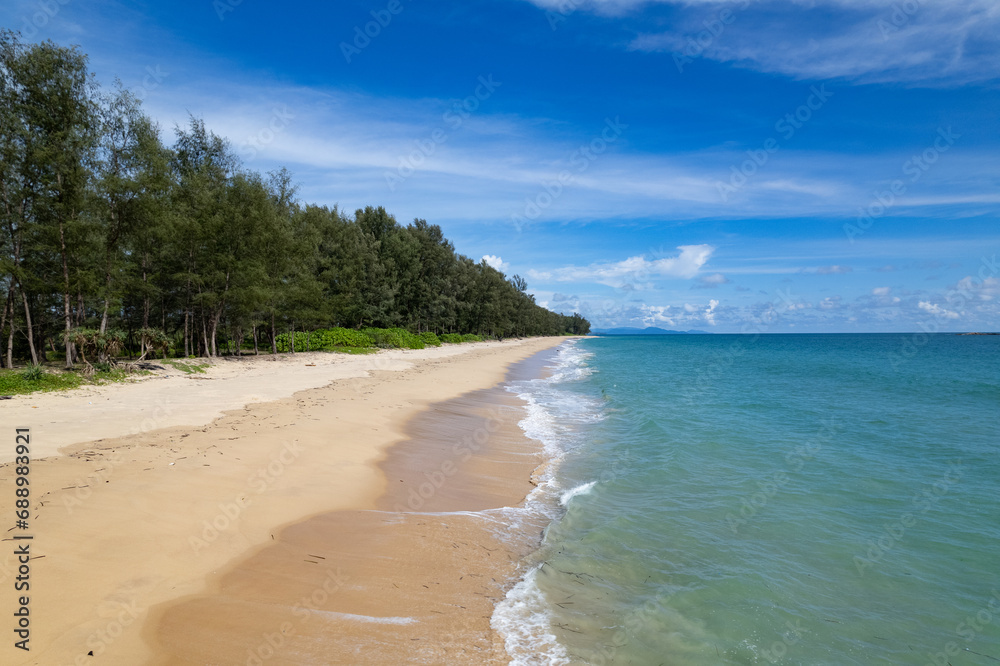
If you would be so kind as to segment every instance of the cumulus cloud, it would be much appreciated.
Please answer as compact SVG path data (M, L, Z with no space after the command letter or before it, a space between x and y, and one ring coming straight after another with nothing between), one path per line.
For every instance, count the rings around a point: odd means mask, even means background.
M967 276L958 282L954 288L959 294L970 294L982 301L990 301L996 298L1000 297L1000 279L993 277L988 277L981 281L971 276Z
M496 255L484 255L481 260L485 262L490 266L501 272L506 272L509 268L509 264L503 261L501 257Z
M545 271L530 270L528 274L533 280L565 282L593 282L621 288L626 285L633 285L654 278L671 278L690 279L696 276L701 267L707 262L715 250L712 245L695 245L679 246L680 253L676 256L650 260L642 256L631 257L622 261L611 263L597 263L582 267L571 266Z
M654 326L662 323L671 326L675 326L675 321L667 314L670 310L670 306L652 306L643 304L641 308L643 312L642 322L647 326Z
M872 289L872 295L877 296L888 296L891 291L891 287L877 287Z
M713 299L709 301L709 305L704 314L705 320L708 324L712 326L716 326L715 313L716 308L719 304L719 300Z
M927 301L919 301L918 307L928 313L938 318L957 319L961 316L956 312L948 310L936 304L931 303Z

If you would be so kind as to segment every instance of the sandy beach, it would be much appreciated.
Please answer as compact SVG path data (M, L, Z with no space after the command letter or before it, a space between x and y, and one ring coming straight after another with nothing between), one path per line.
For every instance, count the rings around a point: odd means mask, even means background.
M0 404L0 416L10 431L0 473L0 509L10 527L0 565L0 607L9 619L19 605L11 583L18 574L13 542L15 518L14 428L32 428L31 494L30 547L30 653L15 648L9 639L0 648L0 662L15 664L194 664L393 663L447 659L451 663L507 663L501 643L488 626L491 606L516 568L518 544L503 543L470 512L516 506L530 490L529 475L542 459L516 426L521 412L517 399L497 387L512 365L564 341L557 337L381 353L358 357L313 353L270 359L219 360L203 376L167 371L139 382L20 397Z

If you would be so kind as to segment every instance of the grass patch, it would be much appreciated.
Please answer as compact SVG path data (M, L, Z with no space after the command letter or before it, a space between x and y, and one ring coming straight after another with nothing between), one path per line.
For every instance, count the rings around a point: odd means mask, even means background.
M176 360L165 359L160 362L186 374L205 374L205 368L211 367L211 363L193 363Z
M71 389L80 386L85 383L85 379L76 372L52 373L39 369L41 373L35 378L27 378L27 371L0 370L0 395L23 395L38 392L47 392Z
M99 370L88 378L76 370L68 371L47 370L38 366L30 366L22 370L0 370L0 395L25 395L40 392L49 392L73 389L86 385L98 385L128 381L139 375L151 374L147 371L133 372L114 368L104 371Z

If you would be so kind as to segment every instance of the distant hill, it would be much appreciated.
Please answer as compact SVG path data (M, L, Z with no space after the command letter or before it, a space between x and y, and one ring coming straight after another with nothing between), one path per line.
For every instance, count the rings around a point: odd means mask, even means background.
M619 327L621 328L601 329L595 329L591 331L591 335L672 335L695 334L709 334L708 332L699 330L680 331L663 329L656 327L648 327L644 329L629 327Z

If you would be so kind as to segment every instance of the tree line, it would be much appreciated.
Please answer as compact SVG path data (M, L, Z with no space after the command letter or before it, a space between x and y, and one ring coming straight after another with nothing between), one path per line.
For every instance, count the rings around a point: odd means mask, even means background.
M11 368L16 359L38 364L50 352L71 367L90 353L105 357L126 350L142 355L152 350L213 357L225 349L269 347L276 354L278 335L331 327L404 328L412 332L454 333L498 337L588 333L590 324L577 313L566 317L535 304L524 280L457 253L438 226L419 219L403 227L383 207L367 207L350 215L334 207L301 203L287 169L261 174L245 168L229 143L192 116L186 127L176 127L173 146L164 145L159 127L142 111L141 101L117 81L112 90L102 90L88 70L87 57L76 47L23 43L15 32L1 31L0 36L0 290L0 364Z

